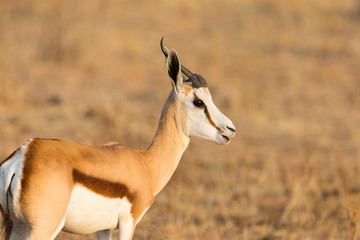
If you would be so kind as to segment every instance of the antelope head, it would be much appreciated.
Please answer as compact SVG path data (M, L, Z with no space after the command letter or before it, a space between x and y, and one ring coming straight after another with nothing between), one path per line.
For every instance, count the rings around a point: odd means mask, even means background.
M218 144L228 144L235 135L235 128L231 120L221 113L214 103L213 101L205 79L201 76L192 72L182 65L180 63L178 55L175 50L168 50L163 44L163 37L160 43L162 52L164 56L165 64L169 74L173 88L173 93L175 94L175 98L180 104L181 112L185 113L186 118L184 118L183 129L184 133L188 136L196 136L213 141Z

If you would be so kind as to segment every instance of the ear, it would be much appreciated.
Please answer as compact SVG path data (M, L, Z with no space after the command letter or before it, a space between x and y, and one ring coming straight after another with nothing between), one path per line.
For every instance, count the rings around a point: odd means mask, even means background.
M175 50L171 50L167 58L166 65L166 67L168 71L169 76L170 76L173 87L174 88L176 92L180 93L183 92L184 87L183 86L183 82L180 62L179 61L178 56Z

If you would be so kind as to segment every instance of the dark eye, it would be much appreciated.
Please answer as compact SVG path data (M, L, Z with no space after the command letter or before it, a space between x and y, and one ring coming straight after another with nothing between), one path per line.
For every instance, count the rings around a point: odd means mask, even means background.
M197 99L193 101L193 104L197 107L203 107L204 105L203 101L199 99Z

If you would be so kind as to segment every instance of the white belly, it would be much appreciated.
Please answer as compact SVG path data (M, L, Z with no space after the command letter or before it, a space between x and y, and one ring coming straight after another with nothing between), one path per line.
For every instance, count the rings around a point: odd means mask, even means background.
M73 233L86 234L106 229L114 229L118 227L119 218L132 218L131 211L131 204L126 198L120 199L110 199L97 194L80 185L76 185L73 191L65 220L65 224L63 230Z

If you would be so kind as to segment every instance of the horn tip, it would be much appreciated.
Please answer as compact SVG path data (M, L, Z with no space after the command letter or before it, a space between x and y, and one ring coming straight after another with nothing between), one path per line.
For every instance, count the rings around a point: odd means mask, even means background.
M161 39L160 44L161 49L163 53L165 56L166 58L168 55L168 54L165 49L163 43L164 35Z

